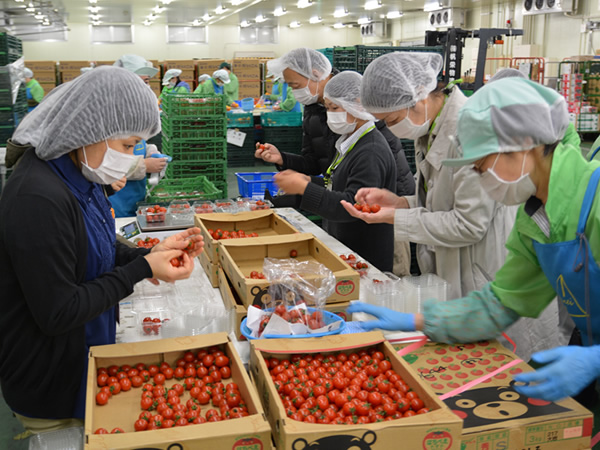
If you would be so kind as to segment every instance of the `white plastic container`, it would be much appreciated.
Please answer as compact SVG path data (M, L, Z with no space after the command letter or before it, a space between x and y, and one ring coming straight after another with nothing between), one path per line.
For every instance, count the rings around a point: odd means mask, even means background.
M434 299L438 301L447 301L448 284L446 281L434 274L424 274L420 276L405 277L402 279L406 294L405 313L423 313L423 302L427 299Z
M59 430L40 433L30 437L29 442L29 450L54 450L58 449L63 450L82 450L84 447L84 436L83 427L72 427Z

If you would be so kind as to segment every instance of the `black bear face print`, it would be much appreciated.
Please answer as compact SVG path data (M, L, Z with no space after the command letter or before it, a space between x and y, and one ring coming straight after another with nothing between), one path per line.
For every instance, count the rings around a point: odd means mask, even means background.
M376 440L376 435L373 431L368 431L361 437L346 435L329 436L321 438L309 443L303 438L296 439L292 445L292 450L371 450Z
M464 420L464 428L469 428L487 425L509 420L520 418L536 417L564 412L570 410L555 403L529 398L518 393L513 389L514 381L508 386L479 388L481 389L472 389L445 400L445 402L455 414Z
M253 299L252 304L262 309L270 307L271 299L272 298L267 289L262 289L258 286L254 286L251 290L251 294L254 298Z

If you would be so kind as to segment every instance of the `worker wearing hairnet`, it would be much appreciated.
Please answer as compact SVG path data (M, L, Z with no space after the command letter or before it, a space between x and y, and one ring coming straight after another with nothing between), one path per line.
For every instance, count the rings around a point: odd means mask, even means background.
M361 97L365 108L379 119L384 120L398 137L415 140L415 157L418 169L416 195L400 197L379 189L359 191L355 200L361 203L379 203L383 209L377 214L359 214L349 203L344 206L350 213L367 221L394 223L395 240L416 242L417 246L417 259L421 273L434 273L449 282L449 297L456 298L483 287L504 263L507 251L504 246L514 223L516 208L502 204L491 198L478 182L478 177L471 167L452 168L443 166L441 162L452 154L450 136L455 136L459 110L468 101L457 86L439 86L437 77L442 67L442 58L439 54L396 52L378 57L366 69L361 90ZM525 331L520 323L506 333L517 343L517 353L526 360L540 346L559 345L561 337L557 331L558 313L556 305L545 313L543 319L538 322L535 334L541 339L532 341L530 331Z
M394 157L386 140L375 126L374 117L365 111L360 102L360 91L361 75L356 72L342 72L328 82L324 90L325 105L327 109L327 124L332 131L340 136L335 145L336 154L332 162L325 172L325 178L313 177L291 170L285 170L275 175L274 179L278 187L287 193L302 195L301 208L319 215L324 218L323 229L382 271L391 271L393 264L393 226L389 224L381 224L369 225L350 216L340 204L340 200L352 201L357 191L362 187L373 185L395 191L396 171Z
M230 63L224 62L220 64L219 69L225 70L228 74L230 83L225 84L224 88L224 92L227 96L232 102L239 100L239 84L238 77L232 72Z
M146 140L142 140L135 145L134 154L142 157L141 163L137 165L135 170L127 177L125 186L109 197L115 213L115 217L130 217L135 216L137 203L144 200L146 193L146 173L159 173L166 168L167 162L166 158L158 158L159 152L155 144L147 144ZM137 55L127 54L118 59L113 65L118 67L122 67L137 75L149 86L150 79L158 73L158 69L153 67L151 63L142 57Z
M0 197L0 288L3 294L0 298L0 359L0 383L4 399L28 432L39 432L81 424L84 416L89 346L114 344L119 301L132 293L135 284L146 278L171 282L189 277L194 267L193 259L201 252L203 241L196 227L167 239L151 250L130 248L115 240L115 223L102 186L121 178L134 168L139 159L132 153L137 141L150 138L161 129L155 96L137 75L117 67L103 66L54 89L37 108L24 118L8 145L26 148ZM189 256L183 250L191 240L197 244ZM169 261L182 257L183 264L175 268Z
M87 67L82 67L80 70L80 74L82 75L94 69L92 68L94 67L89 66Z
M198 82L199 86L203 84L207 81L211 79L211 76L208 74L203 74L198 77ZM197 87L196 91L198 89Z
M284 81L279 78L276 78L272 86L271 94L267 96L273 104L273 111L296 112L301 112L302 110L301 104L295 99L292 88Z
M198 86L194 92L195 94L210 95L214 95L216 94L224 96L226 105L231 105L233 101L227 94L224 87L231 82L229 76L228 72L224 69L219 69L214 71L211 78Z
M282 153L273 145L269 143L264 143L264 148L257 144L256 157L277 165L280 170L289 169L308 175L317 175L324 174L332 161L336 151L335 143L339 135L327 127L327 113L324 103L323 92L327 84L338 72L332 68L330 61L323 54L308 48L297 48L276 59L267 61L268 72L282 77L292 90L295 100L304 105L302 150L300 155L288 153Z
M24 72L26 83L26 92L28 107L28 111L31 112L41 101L44 97L44 91L42 87L38 81L34 78L34 74L29 68L25 68Z
M167 94L181 94L190 93L191 91L190 87L188 83L179 79L182 72L180 69L170 69L166 71L163 77L162 83L164 87L158 99L162 99L163 96Z
M494 337L521 316L537 317L557 295L565 305L582 334L583 346L562 346L534 354L533 361L546 365L537 371L519 374L513 378L528 385L514 385L518 392L533 398L554 401L576 394L600 376L600 312L597 298L600 291L600 270L596 261L600 256L600 199L597 194L600 177L600 163L587 161L582 157L580 149L562 141L569 123L565 99L556 92L529 80L510 78L485 85L469 99L461 110L451 158L442 163L451 167L468 167L479 176L479 183L493 199L507 205L520 205L515 224L507 244L509 252L505 263L495 276L492 282L460 299L446 302L425 301L423 315L404 314L360 304L350 307L350 311L367 311L380 320L365 323L365 328L420 329L435 342L468 342Z

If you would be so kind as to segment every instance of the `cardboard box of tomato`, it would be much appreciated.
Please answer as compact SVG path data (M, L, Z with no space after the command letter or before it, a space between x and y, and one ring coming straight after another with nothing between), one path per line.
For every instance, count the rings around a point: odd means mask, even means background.
M225 332L213 334L153 341L92 347L89 356L85 424L85 448L138 449L144 448L161 449L183 448L188 449L196 448L245 450L271 449L271 431L256 391L234 347ZM135 432L136 422L143 412L142 406L144 387L134 388L111 397L105 405L98 405L95 400L99 390L97 372L99 368L121 367L128 365L135 367L139 363L148 367L166 362L172 367L177 367L177 361L186 357L191 350L192 356L210 348L221 350L228 359L231 374L230 378L221 380L225 384L236 383L243 403L246 407L248 415L219 421L140 431ZM172 379L164 381L164 386L173 389L176 382L185 387L190 375L186 373L186 378L181 380ZM200 406L200 416L204 417L212 409L220 410L212 401ZM124 432L115 434L94 434L100 427L109 431L120 427ZM192 389L186 390L181 396L181 404L190 402ZM158 410L153 407L147 412L158 415ZM193 362L194 367L202 367L199 363ZM169 403L176 404L169 395ZM212 390L217 389L213 381ZM163 411L161 415L168 415Z
M298 233L299 231L285 220L271 210L261 210L231 214L227 213L197 214L195 217L195 225L201 229L204 240L204 253L214 265L218 264L218 244L219 240L214 238L209 232L210 229L214 232L231 232L243 230L244 234L256 233L260 237L265 237ZM244 239L255 239L248 237Z
M219 270L217 274L218 281L218 285L225 308L229 310L233 310L233 331L238 340L245 340L245 337L241 334L240 327L243 320L247 315L247 308L233 287L231 282L223 270ZM327 304L325 308L326 310L337 314L345 320L350 320L352 315L346 313L346 309L350 306L350 302L343 302L341 303L337 303Z
M217 288L219 286L218 277L218 273L221 271L218 264L213 264L209 258L204 251L198 256L198 261L199 261L207 276L213 288Z
M243 303L248 307L254 304L262 308L268 301L268 288L270 284L267 280L250 278L253 271L262 273L265 258L287 259L293 257L300 261L315 261L322 264L332 271L336 278L336 283L334 291L327 299L327 303L347 302L359 298L360 284L360 277L358 273L313 235L309 233L299 233L287 235L264 237L242 240L225 240L219 242L219 263L232 283Z
M483 341L472 344L449 345L429 342L404 357L415 374L437 394L441 395L452 391L487 374L495 375L461 393L443 400L447 406L458 416L464 420L462 440L462 450L523 449L550 450L589 449L593 423L593 414L571 398L554 403L522 396L514 390L512 376L521 372L534 370L524 362L512 365L519 357L496 341ZM403 348L406 344L394 342L395 349ZM502 366L507 366L506 370L501 370Z
M353 448L383 450L398 448L432 450L457 450L461 448L462 421L449 410L396 353L380 332L339 335L309 339L267 339L251 341L250 369L268 418L271 423L276 449L295 450L313 448L342 449ZM280 370L275 364L284 365L283 361L292 359L288 369ZM328 411L335 402L337 412L335 417ZM420 412L407 413L415 408ZM350 388L358 382L360 387ZM316 382L310 386L310 379ZM355 394L349 396L351 389ZM364 369L366 374L359 375Z

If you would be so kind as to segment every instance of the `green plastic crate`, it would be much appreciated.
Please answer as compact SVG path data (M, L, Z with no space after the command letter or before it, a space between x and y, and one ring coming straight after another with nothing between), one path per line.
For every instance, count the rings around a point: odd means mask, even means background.
M215 182L214 184L222 193L222 197L221 195L220 199L229 198L228 193L228 185L226 181L221 181L219 182Z
M346 70L356 70L357 64L357 53L355 45L350 47L333 47L333 66L337 69L341 71Z
M325 55L333 65L333 48L320 48L322 49L317 49L317 51Z
M254 117L252 113L239 113L227 112L227 128L245 128L254 127Z
M0 122L7 125L11 123L17 126L27 113L27 106L14 105L10 106L0 107Z
M264 127L295 127L302 126L302 112L290 112L276 111L274 112L266 112L261 114L261 125Z
M223 194L217 187L204 176L197 176L199 177L180 179L162 179L146 198L146 202L152 203L161 202L165 202L178 199L201 200L213 200L222 198Z
M225 100L223 95L213 95L193 94L170 94L164 95L161 105L163 113L170 119L180 118L181 116L190 117L201 117L215 115L224 117L226 112Z
M417 169L416 167L416 163L415 150L414 141L409 139L401 139L402 149L403 149L409 166L412 173L416 174Z
M401 47L379 46L372 46L356 45L356 68L355 70L362 74L373 60L385 54L398 51L405 52L419 52L438 53L444 56L444 49L440 46L407 46Z
M0 52L7 54L7 58L13 60L9 62L14 62L23 55L22 41L18 38L14 36L10 35L6 33L0 33Z
M195 161L202 160L225 160L227 156L227 145L225 139L210 141L201 141L193 142L178 140L171 140L163 135L162 146L163 152L168 155L173 157L174 161L184 161L191 160Z
M208 116L204 117L199 117L191 119L171 119L164 116L161 121L162 125L162 134L170 139L187 140L193 141L204 140L226 139L226 132L227 132L225 116Z
M169 163L166 169L166 174L167 178L187 178L199 176L205 176L212 182L216 182L226 180L227 163L225 159L221 160L215 160L211 161L207 160L201 160L173 161Z
M0 124L0 146L4 146L9 138L11 138L13 133L15 129L14 125L9 124L9 125Z

